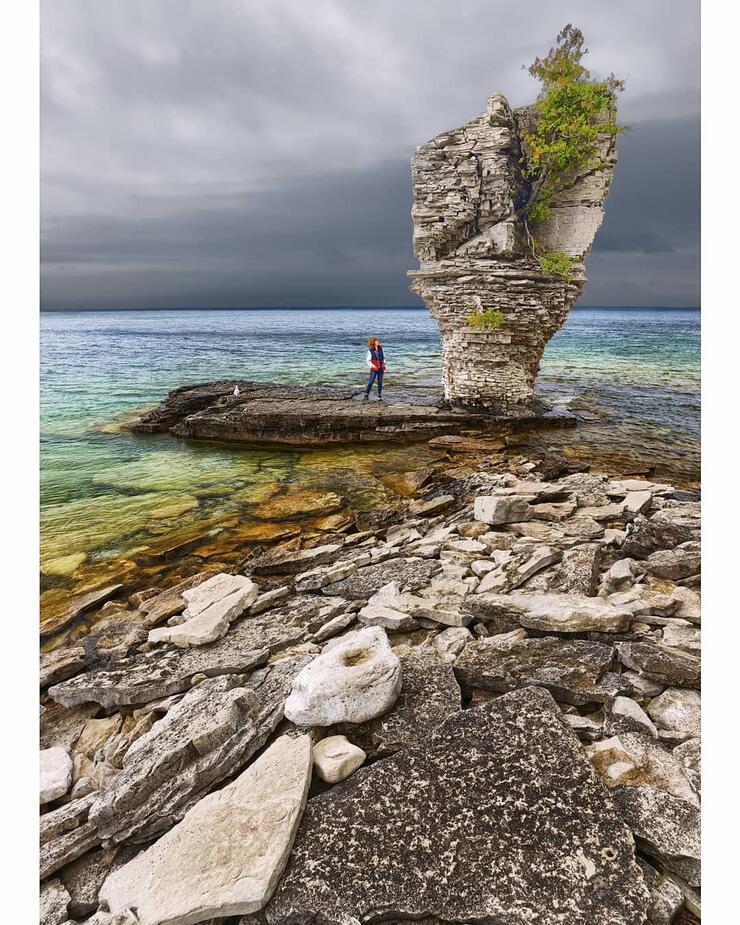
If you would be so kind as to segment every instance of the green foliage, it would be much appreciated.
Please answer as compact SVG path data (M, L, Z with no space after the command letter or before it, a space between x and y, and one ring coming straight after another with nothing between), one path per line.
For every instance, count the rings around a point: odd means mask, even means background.
M525 211L529 220L535 223L549 219L551 205L558 193L567 187L576 171L599 167L598 146L599 138L605 134L615 136L624 128L616 123L616 94L623 89L623 82L612 75L603 80L594 80L581 62L588 50L583 47L584 38L581 31L569 24L558 35L556 45L544 59L537 58L528 68L529 73L541 81L542 90L534 106L534 127L521 131L527 152L526 174L532 181L532 193Z
M542 272L548 275L558 275L566 279L570 279L573 266L579 262L577 257L572 257L563 251L549 252L542 251L535 254L539 263Z
M500 310L494 309L474 312L467 316L465 320L468 326L490 329L497 329L504 323L504 315Z

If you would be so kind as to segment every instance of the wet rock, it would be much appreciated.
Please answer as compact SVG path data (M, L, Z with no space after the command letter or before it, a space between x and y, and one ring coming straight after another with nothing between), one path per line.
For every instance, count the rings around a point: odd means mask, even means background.
M99 844L101 840L92 824L88 822L88 814L95 797L91 794L80 799L73 800L52 811L41 816L39 828L40 836L40 880L46 878Z
M325 516L340 510L347 503L344 498L333 492L325 492L307 491L276 497L257 505L251 512L254 516L267 521L282 521L320 515Z
M589 757L612 795L623 817L634 833L642 850L688 881L694 887L699 881L700 839L699 801L678 760L669 752L643 735L627 733L594 744L587 749Z
M325 726L346 722L356 723L371 719L384 713L395 703L401 688L401 665L396 655L392 652L384 630L378 627L367 627L349 634L328 647L298 674L285 705L285 717L298 725L312 725Z
M401 749L416 745L430 737L433 731L439 728L448 717L461 708L461 692L450 665L439 658L434 650L422 647L415 647L401 656L402 684L398 699L388 712L370 722L353 725L343 724L335 728L372 757L389 755Z
M140 925L171 925L258 911L268 902L284 869L306 801L312 765L310 736L282 737L232 783L200 800L171 832L107 878L99 894L113 913L134 908Z
M40 767L40 803L42 804L50 802L64 795L68 790L72 781L72 762L68 749L61 747L53 747L39 751Z
M122 584L114 584L98 590L93 591L75 600L69 608L63 613L50 616L42 620L40 626L40 633L42 637L53 635L72 626L88 612L112 599L122 588Z
M547 688L557 700L576 705L610 700L612 696L608 690L601 687L599 683L611 664L613 657L613 647L584 640L565 640L555 637L521 639L512 634L512 638L490 637L469 643L455 661L454 672L461 684L468 687L504 692L535 685Z
M547 921L583 925L639 925L649 898L635 860L632 840L583 755L582 747L564 725L548 693L533 689L510 694L485 705L453 714L424 744L400 752L353 775L347 782L309 801L285 874L265 913L268 924L315 920L325 923L366 922L380 915L390 920L426 918L447 921L501 920L520 925L542 918L543 910L554 910L553 897L558 896L558 909Z
M514 496L493 496L477 496L474 503L474 518L478 521L491 525L501 525L511 523L519 523L531 520L534 514L532 506L525 499Z
M528 628L549 632L576 633L592 631L619 632L626 630L631 623L632 615L627 611L616 607L600 598L591 598L579 595L550 593L542 594L521 592L508 594L477 594L479 607L483 606L492 617L500 616L507 617Z
M240 770L264 744L283 716L283 706L296 674L307 662L303 659L284 659L269 668L255 673L246 681L237 675L206 680L191 691L127 751L121 772L96 801L90 812L90 819L104 839L117 843L127 839L140 843L172 827L191 806L222 781Z
M63 925L69 921L68 914L68 904L71 897L59 879L52 879L42 885L40 895L40 925Z
M697 691L677 688L669 688L651 701L648 707L648 712L658 727L662 730L666 730L678 736L683 740L698 737L701 733L701 697Z
M657 739L658 736L657 729L648 715L635 701L628 697L618 695L609 705L607 709L604 726L604 732L607 737L628 732L639 732Z
M625 667L636 671L642 676L667 686L698 688L700 681L701 662L699 658L677 650L646 642L618 642L616 648L619 659Z
M365 762L366 754L362 749L352 744L344 735L333 735L323 739L313 747L313 754L314 766L319 777L327 783L337 783L347 778Z
M413 557L411 558L398 558L361 568L353 575L341 581L329 585L322 589L322 593L340 596L349 600L368 599L391 581L396 581L402 590L411 591L416 590L426 585L440 568L439 563Z

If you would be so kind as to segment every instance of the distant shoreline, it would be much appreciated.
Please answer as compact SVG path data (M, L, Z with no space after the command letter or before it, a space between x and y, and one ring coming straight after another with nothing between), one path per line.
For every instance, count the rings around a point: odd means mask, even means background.
M342 312L354 311L377 312L396 312L400 311L429 313L424 306L375 307L371 306L353 307L313 306L309 307L229 307L135 308L96 308L92 309L80 308L40 308L41 314L87 313L130 313L134 312L149 313L190 312L287 312L333 311ZM635 311L658 312L666 311L679 312L700 312L702 307L642 306L583 306L573 306L572 311Z

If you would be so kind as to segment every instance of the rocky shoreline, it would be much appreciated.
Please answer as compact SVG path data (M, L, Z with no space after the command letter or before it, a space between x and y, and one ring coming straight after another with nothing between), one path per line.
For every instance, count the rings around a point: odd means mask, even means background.
M549 408L538 402L524 404L502 403L496 408L466 407L407 395L400 400L394 395L391 400L361 402L362 392L318 386L293 386L237 380L226 380L181 387L172 391L158 407L128 425L134 433L171 433L176 436L194 439L244 443L260 446L324 446L342 444L405 442L450 434L500 432L527 429L574 427L577 421L572 415Z
M232 570L214 568L146 590L111 584L75 603L70 620L86 615L90 632L41 656L41 922L110 925L339 923L407 920L605 925L695 921L699 915L700 685L700 506L698 493L650 481L577 472L563 457L513 458L492 468L485 438L442 437L457 450L455 465L412 476L407 500L337 522L337 532L302 536L254 549Z

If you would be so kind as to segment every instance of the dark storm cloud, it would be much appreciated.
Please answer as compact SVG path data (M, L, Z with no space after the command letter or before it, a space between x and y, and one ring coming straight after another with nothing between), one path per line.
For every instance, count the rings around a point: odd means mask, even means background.
M621 113L633 129L619 140L620 158L604 224L587 267L591 281L583 299L590 304L698 304L698 5L692 2L537 3L537 16L526 16L517 5L495 2L408 0L404 2L237 0L44 0L42 14L42 300L45 307L131 307L279 305L412 305L404 272L412 266L409 157L416 144L481 112L488 91L503 88L514 106L530 101L537 88L520 65L545 50L568 19L582 25L592 50L590 64L597 74L612 70L629 78Z

